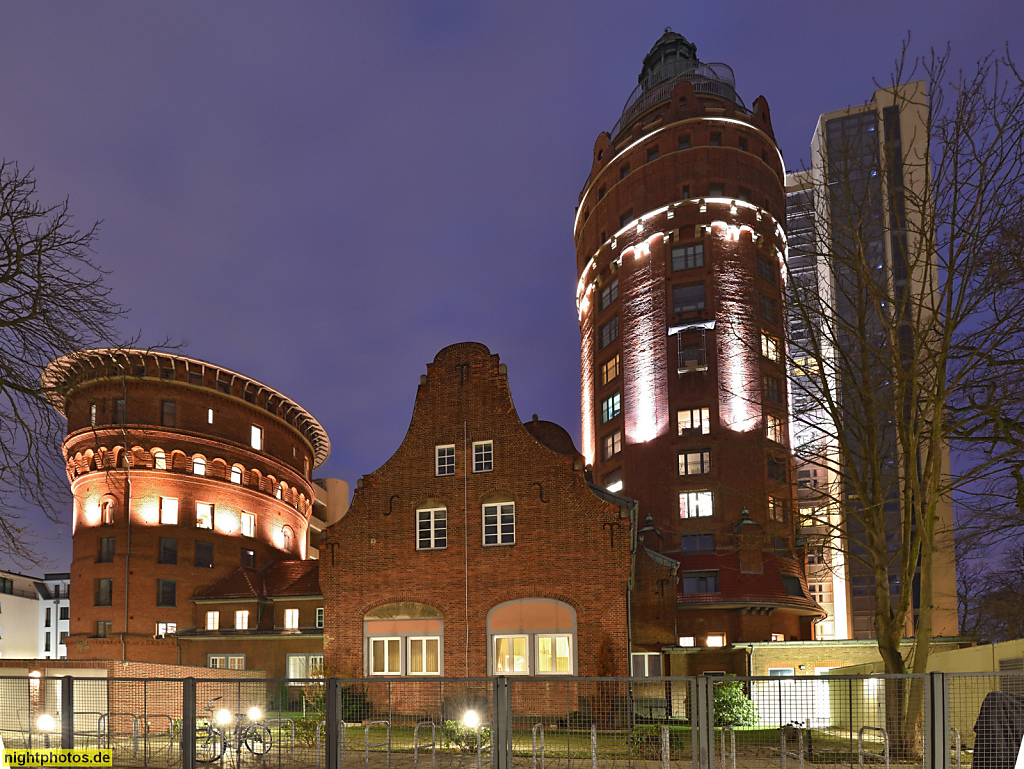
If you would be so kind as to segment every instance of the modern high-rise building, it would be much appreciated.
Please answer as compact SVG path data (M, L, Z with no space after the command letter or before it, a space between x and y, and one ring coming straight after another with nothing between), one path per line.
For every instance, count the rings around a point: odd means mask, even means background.
M864 401L842 391L861 376L844 368L859 360L858 345L885 345L879 323L857 306L859 289L848 259L829 257L834 253L847 253L876 261L877 286L896 304L922 283L905 255L914 253L917 235L925 220L909 201L922 201L925 176L910 169L916 158L924 158L928 139L925 82L919 81L894 88L878 89L866 104L820 115L812 140L810 168L787 176L788 271L793 285L820 297L819 312L800 312L791 307L787 320L794 379L792 398L794 448L806 457L797 467L800 506L808 545L808 580L811 593L829 615L816 626L820 640L874 638L875 590L873 573L866 560L864 524L859 516L843 516L840 511L861 504L843 478L837 445L841 436L849 446L863 445L865 432L875 433L879 466L891 469L882 482L885 488L884 512L886 549L897 554L907 511L902 509L901 472L911 464L902 460L896 435L897 395L884 371L878 371L870 397L891 405L875 410L874 425L865 426L866 410L849 404ZM946 498L939 508L939 549L934 577L934 636L957 635L952 501ZM855 411L835 424L823 408L815 385L800 387L800 376L813 376L819 371L835 371L831 389L834 402ZM911 585L900 585L900 560L893 556L889 569L889 591L893 601L905 590L912 590L912 608L905 633L912 636L921 602L917 577ZM833 317L856 318L864 315L863 333L855 336L831 321Z
M695 649L685 671L673 664L673 674L733 666L722 650L740 642L810 639L821 610L806 592L802 549L797 546L784 360L783 262L785 205L783 160L775 143L767 101L761 96L748 108L737 93L729 66L699 62L695 45L668 29L644 59L638 83L611 132L600 133L594 147L592 169L580 196L574 227L578 272L577 303L581 335L582 401L582 448L597 483L639 501L645 545L678 562L675 644ZM710 648L716 663L698 661ZM746 670L737 659L734 673Z

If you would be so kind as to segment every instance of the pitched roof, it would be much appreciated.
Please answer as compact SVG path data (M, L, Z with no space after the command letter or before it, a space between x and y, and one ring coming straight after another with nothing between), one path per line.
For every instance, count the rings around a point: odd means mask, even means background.
M320 595L318 560L289 560L273 562L259 570L249 567L241 566L219 582L194 594L196 599L274 598L278 597Z

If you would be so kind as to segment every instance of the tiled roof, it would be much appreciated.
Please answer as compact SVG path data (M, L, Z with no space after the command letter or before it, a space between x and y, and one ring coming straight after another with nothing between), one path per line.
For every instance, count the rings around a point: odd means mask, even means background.
M318 561L314 560L290 560L288 561L277 561L259 570L243 566L238 567L235 571L216 584L196 594L194 598L203 599L270 598L292 596L320 595Z

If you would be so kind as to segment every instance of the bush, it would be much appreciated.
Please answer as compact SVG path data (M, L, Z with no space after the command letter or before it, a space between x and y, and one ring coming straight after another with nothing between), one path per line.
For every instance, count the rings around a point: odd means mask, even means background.
M714 722L716 726L751 726L756 725L759 719L759 712L756 705L752 702L745 692L742 684L737 681L724 681L720 683L716 682L714 688Z
M446 720L441 731L442 745L446 748L454 748L464 752L477 752L477 729L471 728L458 721ZM488 727L481 726L479 730L481 747L488 745L490 740L490 731Z

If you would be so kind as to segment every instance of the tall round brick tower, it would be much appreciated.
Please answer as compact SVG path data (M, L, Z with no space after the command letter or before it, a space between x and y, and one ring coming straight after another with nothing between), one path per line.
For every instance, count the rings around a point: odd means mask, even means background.
M320 424L302 407L270 387L228 369L185 356L130 349L99 349L57 359L43 373L44 382L60 394L53 401L69 423L63 451L74 500L71 587L74 608L67 645L69 658L116 659L177 663L177 650L172 634L195 625L192 594L244 566L259 568L275 560L305 558L307 522L313 507L312 470L329 456L329 439Z
M699 62L695 45L668 29L644 58L639 80L612 132L601 132L594 147L592 169L581 194L574 227L578 272L577 303L581 334L583 452L598 484L638 500L645 546L679 561L677 637L666 642L694 650L680 656L672 673L729 668L727 651L734 643L811 638L811 620L821 613L807 594L801 552L796 549L784 352L783 271L785 205L783 161L774 139L767 102L760 96L749 109L737 94L729 66ZM701 663L701 650L714 649L714 662Z

